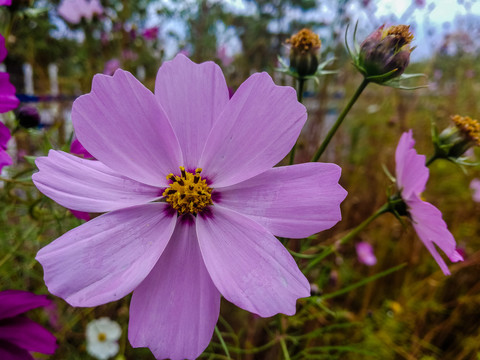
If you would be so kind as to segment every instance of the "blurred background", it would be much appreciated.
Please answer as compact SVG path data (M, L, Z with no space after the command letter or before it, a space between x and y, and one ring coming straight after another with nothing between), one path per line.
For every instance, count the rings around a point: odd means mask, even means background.
M444 276L409 224L401 224L389 213L377 219L351 243L344 245L317 264L310 266L316 254L363 221L385 202L391 183L381 166L394 173L394 150L401 134L412 127L418 153L432 155L431 133L432 123L440 130L450 125L450 115L458 114L479 118L480 72L480 2L473 0L370 1L366 0L216 0L101 0L101 8L83 17L59 10L60 1L14 0L11 6L0 6L0 31L5 38L8 54L0 69L9 73L21 103L14 113L0 114L0 120L9 126L13 137L7 146L15 165L3 169L0 196L0 289L21 289L47 294L41 266L33 259L38 250L65 232L84 222L37 192L28 180L35 169L33 157L47 154L49 148L69 150L74 135L70 117L72 103L77 96L89 92L94 73L112 74L118 67L130 71L152 91L159 66L180 52L197 62L214 61L221 66L232 92L253 72L267 71L279 85L295 85L295 81L286 74L275 72L279 56L288 62L289 46L285 41L305 26L321 36L321 61L332 59L327 68L338 72L307 83L304 94L309 119L299 139L296 162L308 162L342 109L362 80L345 49L345 31L349 24L348 41L353 45L353 29L358 23L357 44L380 25L408 24L415 36L408 73L425 73L424 88L406 91L370 84L357 102L321 160L336 163L343 168L341 183L350 193L342 205L343 220L332 229L306 240L290 240L286 244L312 284L312 298L298 300L297 315L262 319L223 300L218 330L201 359L269 360L274 359L406 359L411 360L480 359L480 243L479 204L472 199L471 180L480 176L479 167L463 168L443 160L433 163L425 198L440 209L466 260L449 266L453 275ZM34 312L31 316L54 332L61 347L50 359L69 360L94 358L86 352L85 327L92 320L106 315L121 325L120 351L116 359L154 359L148 349L132 349L127 340L129 298L92 309L72 308L56 297L54 309ZM372 244L377 263L368 267L357 256L354 244L362 241ZM27 105L37 113L31 125L20 124L20 111ZM407 265L393 273L382 274L389 269L402 263ZM468 154L472 161L478 161L478 149Z

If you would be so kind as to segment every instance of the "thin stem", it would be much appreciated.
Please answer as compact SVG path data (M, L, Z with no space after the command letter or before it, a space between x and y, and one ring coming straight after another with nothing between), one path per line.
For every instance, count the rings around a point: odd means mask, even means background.
M363 91L365 89L369 82L365 77L362 82L346 106L341 113L332 127L327 134L325 138L317 151L311 161L314 162L318 161L318 160L325 150L336 132L345 118L348 113Z
M303 99L303 95L304 89L305 79L301 77L297 79L297 98L298 102L302 103ZM289 157L289 165L292 165L294 162L296 147L296 142L291 150Z
M279 337L281 338L279 339L282 350L284 357L285 360L291 360L289 355L288 350L286 345L285 340L283 337Z
M367 226L378 217L384 213L389 212L390 208L389 204L387 202L368 218L336 242L328 247L319 254L319 256L309 263L305 270L307 272L321 261L326 257L335 251L338 246L345 244L355 237Z

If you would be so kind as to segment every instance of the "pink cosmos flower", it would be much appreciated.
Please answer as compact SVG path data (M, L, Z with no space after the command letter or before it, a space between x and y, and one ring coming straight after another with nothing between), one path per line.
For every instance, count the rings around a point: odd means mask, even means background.
M11 0L0 0L0 6L10 6L12 2Z
M446 276L451 274L445 262L438 252L435 246L436 245L445 253L452 262L463 261L463 258L456 249L456 243L453 235L449 232L440 212L436 207L425 201L421 200L420 195L424 190L429 176L429 170L425 165L425 155L419 155L413 147L415 143L411 130L402 134L395 153L396 165L397 185L401 193L401 196L407 207L407 211L411 219L414 228L421 240L430 252Z
M94 15L99 15L103 14L103 8L99 0L62 0L58 8L58 14L62 17L67 21L73 24L77 24L80 22L82 17L88 20L92 19Z
M35 308L47 306L52 302L43 295L36 295L29 292L17 290L8 290L0 292L0 359L5 360L31 360L35 359L30 355L30 351L46 354L53 354L57 347L55 338L50 332L40 325L24 316L24 313Z
M470 184L470 188L473 192L473 194L472 196L474 201L476 202L480 202L480 179L475 178L474 180L473 178Z
M19 105L19 99L15 95L16 90L14 86L10 83L9 78L9 74L4 72L0 72L0 113L4 113L14 109ZM5 39L0 33L0 62L3 62L7 55L7 52L5 44Z
M56 150L37 160L39 171L32 178L39 190L63 206L81 211L106 213L70 231L39 251L37 259L43 265L46 283L50 291L74 306L95 306L117 300L134 291L130 307L129 340L134 347L149 347L158 359L193 359L200 355L210 341L219 313L221 295L241 308L264 317L280 313L295 314L297 298L310 296L310 286L290 254L275 237L303 238L333 226L341 219L339 205L347 193L338 183L341 170L336 164L314 163L272 168L292 149L306 119L306 108L297 101L294 89L275 85L268 73L254 74L241 85L231 99L220 67L212 62L196 64L180 54L175 59L164 63L158 72L154 95L128 72L119 69L113 76L95 75L91 92L77 99L73 104L72 118L77 138L98 161L82 159Z
M364 264L368 266L372 266L376 264L377 260L374 253L373 248L369 243L365 242L360 242L356 244L356 250L359 261Z
M0 171L1 171L3 167L7 166L12 165L12 160L9 154L6 152L7 148L7 144L11 137L10 131L7 126L5 126L1 121L0 123Z

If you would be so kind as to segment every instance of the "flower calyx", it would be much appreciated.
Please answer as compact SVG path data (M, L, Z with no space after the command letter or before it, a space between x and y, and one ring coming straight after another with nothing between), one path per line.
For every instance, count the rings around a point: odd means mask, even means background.
M196 215L204 210L208 206L213 204L211 195L212 189L207 184L206 180L200 176L202 169L197 168L194 173L185 170L184 166L180 166L180 176L170 173L166 178L171 182L169 187L165 189L162 195L164 196L166 202L170 204L178 213L178 215L191 214Z

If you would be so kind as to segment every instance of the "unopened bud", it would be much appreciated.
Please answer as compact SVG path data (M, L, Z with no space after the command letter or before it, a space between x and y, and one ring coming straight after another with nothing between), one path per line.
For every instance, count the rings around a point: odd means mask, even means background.
M311 30L304 28L287 40L287 43L291 44L290 57L290 68L294 71L301 77L312 75L316 73L319 64L318 59L318 55L321 45L321 41L318 35L312 32Z
M455 126L450 126L440 133L436 144L437 152L443 155L443 157L450 158L458 158L464 154L469 149L474 146L480 146L480 122L467 116L465 117L459 115L451 116L451 120L454 122Z
M372 81L379 83L383 83L401 75L409 64L410 54L413 50L410 46L413 36L410 31L410 26L404 25L392 26L386 29L382 26L368 36L360 46L358 58L357 67L364 76Z
M40 116L37 109L35 107L29 106L23 106L18 110L17 114L17 118L20 125L21 126L25 128L35 128L39 126L40 124Z

